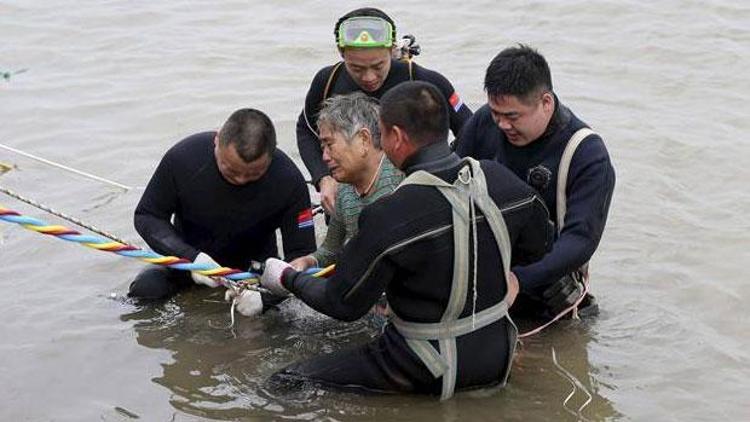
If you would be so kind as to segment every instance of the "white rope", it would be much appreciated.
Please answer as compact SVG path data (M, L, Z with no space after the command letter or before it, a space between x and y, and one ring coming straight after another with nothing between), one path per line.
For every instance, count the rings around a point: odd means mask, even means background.
M566 398L564 400L562 404L564 410L584 421L589 421L589 419L582 415L582 411L593 401L593 397L581 382L560 364L557 359L554 347L551 347L553 364L558 368L558 373L570 383L573 388ZM575 394L578 389L579 389L585 393L587 397L586 401L574 412L567 405L570 400Z
M5 194L20 201L35 207L86 229L107 238L123 244L129 244L131 243L94 226L86 223L79 219L65 214L52 208L23 196L13 191L2 186L0 186L0 192Z
M0 148L7 150L26 157L43 163L79 175L113 186L123 189L127 191L133 189L132 187L91 174L51 161L17 149L8 146L0 143Z
M573 319L578 319L577 309L580 304L584 299L589 290L588 282L584 282L584 288L582 293L579 297L574 304L563 310L559 313L553 318L549 321L533 329L518 335L519 339L534 335L540 332L563 317L570 312L574 312L573 315Z
M220 330L232 330L235 325L235 311L239 296L239 289L234 286L228 286L228 288L234 290L235 294L232 300L230 308L230 324L221 326L213 324L213 322L209 320L208 323L209 327ZM214 301L220 303L225 303L227 302L221 301Z

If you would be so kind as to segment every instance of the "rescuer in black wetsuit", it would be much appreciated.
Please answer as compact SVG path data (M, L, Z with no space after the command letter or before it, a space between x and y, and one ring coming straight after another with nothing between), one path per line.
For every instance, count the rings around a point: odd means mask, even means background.
M292 259L313 252L316 248L308 190L300 171L284 153L276 148L276 138L272 122L264 113L252 109L242 109L233 113L219 132L204 132L190 136L176 144L165 154L150 181L135 211L134 226L149 246L158 253L205 263L209 262L243 270L248 268L252 261L278 256L275 229L281 229L285 259ZM199 274L152 266L141 272L130 286L129 296L148 299L165 299L195 282L215 287L214 280Z
M493 59L487 70L485 80L488 102L466 124L456 145L456 151L459 156L495 160L511 169L516 175L538 190L555 220L558 235L551 251L538 262L512 268L521 286L521 294L513 309L513 314L554 316L575 304L581 298L588 275L587 264L599 244L605 225L615 182L615 174L603 140L561 103L553 92L549 67L543 56L529 47L521 45L503 50ZM586 295L581 307L593 313L598 310L592 296ZM560 165L567 146L569 171L561 170ZM574 142L581 142L576 150Z
M404 81L419 80L430 82L438 87L449 105L450 128L456 137L464 124L473 115L468 106L464 104L450 82L440 73L424 68L409 60L403 61L392 58L392 50L396 42L396 28L391 18L379 9L369 8L355 9L341 17L336 24L334 30L337 45L343 61L323 68L315 76L306 97L304 107L298 119L296 131L298 148L303 161L321 195L321 202L327 212L331 213L335 202L336 182L330 175L327 167L323 160L316 122L318 113L324 100L331 96L361 91L375 98L379 98L392 87Z
M360 215L359 232L346 244L338 260L335 274L327 280L297 272L288 264L277 259L268 259L260 284L279 295L289 291L311 307L334 318L351 321L364 316L384 291L394 316L377 340L351 350L339 351L292 366L271 378L271 384L293 384L303 379L336 386L374 390L438 394L447 399L455 390L480 387L506 382L516 341L516 330L506 311L515 296L517 285L511 277L506 279L510 266L530 263L544 254L553 238L546 208L533 190L501 165L491 161L462 160L447 146L448 112L444 97L436 86L423 82L405 82L386 93L381 100L380 130L383 148L389 159L409 176L396 191L366 207ZM438 339L437 333L450 333Z

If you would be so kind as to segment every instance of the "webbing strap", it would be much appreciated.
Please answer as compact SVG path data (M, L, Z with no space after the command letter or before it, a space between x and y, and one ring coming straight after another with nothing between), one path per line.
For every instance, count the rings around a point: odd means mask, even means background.
M448 364L442 357L439 352L434 349L428 342L405 337L406 342L422 361L435 378L442 376L448 370Z
M344 61L341 61L335 64L330 73L323 91L323 94L321 103L329 97L331 88L340 68L344 63ZM412 81L414 80L414 76L413 63L411 59L407 59L406 62L408 66L409 80Z
M414 173L401 183L399 187L411 184L436 187L452 206L452 218L454 242L454 260L452 286L448 304L440 321L449 321L457 319L465 305L468 282L469 226L470 221L469 206L467 202L468 194L466 190L446 182L429 173L423 171L419 171ZM469 180L471 176L469 165L459 171L459 179Z
M508 310L507 302L502 301L477 313L474 318L470 316L452 321L435 323L418 323L405 321L396 316L392 317L392 321L401 334L406 338L418 340L436 340L453 338L467 334L480 329L495 322L505 316Z
M446 400L453 396L455 389L455 385L457 377L457 350L455 338L450 339L445 339L438 342L442 357L446 361L448 368L443 375L442 385L441 400Z
M558 175L556 195L556 214L558 234L562 231L564 224L567 207L566 187L569 174L568 175L573 156L579 145L590 135L595 134L591 129L584 127L575 132L569 140L563 152L558 169Z
M343 60L334 65L329 75L325 86L322 94L322 98L319 104L318 103L318 108L321 108L323 103L328 97L330 93L330 89L333 82L340 67L343 63ZM303 106L302 113L304 119L307 126L311 132L315 134L315 136L319 138L319 134L316 128L310 120L306 112L307 111L305 106Z
M504 274L506 277L506 285L509 281L509 277L511 258L511 245L508 230L501 212L493 200L492 201L487 193L487 183L484 173L480 170L474 174L475 183L471 187L477 191L474 197L481 210L487 219L490 227L497 242L502 259ZM510 285L508 284L508 294L510 290ZM484 191L484 195L480 194Z
M330 93L330 89L339 69L344 62L340 61L333 67L325 85L321 102L327 99Z
M510 271L511 253L510 237L501 211L487 193L487 181L478 161L468 158L473 175L473 183L470 185L474 191L473 197L479 206L488 222L498 245L502 257L504 274L507 276ZM455 191L456 187L433 175L424 171L417 171L408 176L396 189L409 185L421 185L438 187L441 193L450 195L450 198L446 197L454 209L458 208L462 215L468 216L469 207Z
M584 127L575 132L569 140L563 152L558 169L558 177L556 195L556 214L558 234L562 232L565 221L565 215L567 211L567 200L566 189L570 166L574 155L578 147L587 137L596 133L589 128ZM583 282L587 287L589 278L589 263L587 262L579 268L583 278ZM577 306L573 311L573 318L578 320L577 311Z
M466 303L468 287L468 277L470 222L471 216L465 200L462 200L461 195L454 189L443 187L437 188L449 201L452 205L453 236L454 238L454 256L453 275L450 298L443 315L441 321L448 323L457 319L462 311Z
M433 175L423 171L414 172L405 179L399 187L410 185L434 186L451 203L454 237L454 267L450 298L440 322L436 323L418 323L404 321L396 315L391 321L411 348L435 377L443 376L441 400L445 400L453 395L457 376L457 354L456 337L473 332L507 316L507 296L495 305L469 317L458 318L465 306L468 294L469 252L470 224L476 224L473 208L475 202L484 214L491 228L502 258L507 283L510 260L510 242L506 226L500 210L488 195L486 180L478 161L467 158L468 164L459 171L458 178L454 184L449 184ZM428 340L438 340L439 352L430 344ZM503 382L508 378L505 374Z

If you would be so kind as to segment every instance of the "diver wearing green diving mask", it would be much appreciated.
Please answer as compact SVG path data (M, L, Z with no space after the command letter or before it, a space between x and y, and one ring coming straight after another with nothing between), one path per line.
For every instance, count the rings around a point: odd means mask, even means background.
M396 28L392 19L381 10L367 7L354 10L341 17L334 27L335 41L343 61L323 68L315 75L307 94L304 107L298 119L296 132L299 151L305 165L311 175L314 184L321 194L321 203L329 214L332 210L335 202L336 182L330 175L322 157L316 121L322 102L329 97L359 91L378 99L391 88L402 82L412 80L422 80L436 85L448 102L450 115L450 127L455 137L472 114L471 110L463 103L450 82L442 74L417 65L410 60L411 55L418 54L420 48L414 44L414 37L407 36L398 42L396 38ZM405 59L394 58L394 52L400 57Z

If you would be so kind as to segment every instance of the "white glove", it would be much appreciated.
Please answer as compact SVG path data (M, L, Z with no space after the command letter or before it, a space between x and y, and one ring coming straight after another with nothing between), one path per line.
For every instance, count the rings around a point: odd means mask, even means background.
M214 288L220 285L218 282L207 276L201 274L195 271L191 271L191 276L193 280L196 284L202 284L207 286L211 288ZM196 258L193 263L198 264L211 264L217 267L221 266L216 261L205 253L201 252Z
M281 278L284 271L288 268L293 268L291 265L277 258L268 258L265 263L265 270L262 275L260 281L261 286L269 290L274 294L280 296L288 296L289 294L288 290L282 285Z
M244 289L238 294L236 289L227 289L225 293L225 300L230 301L235 300L236 302L235 309L243 315L248 317L252 317L260 315L263 309L263 304L260 293L254 290Z

